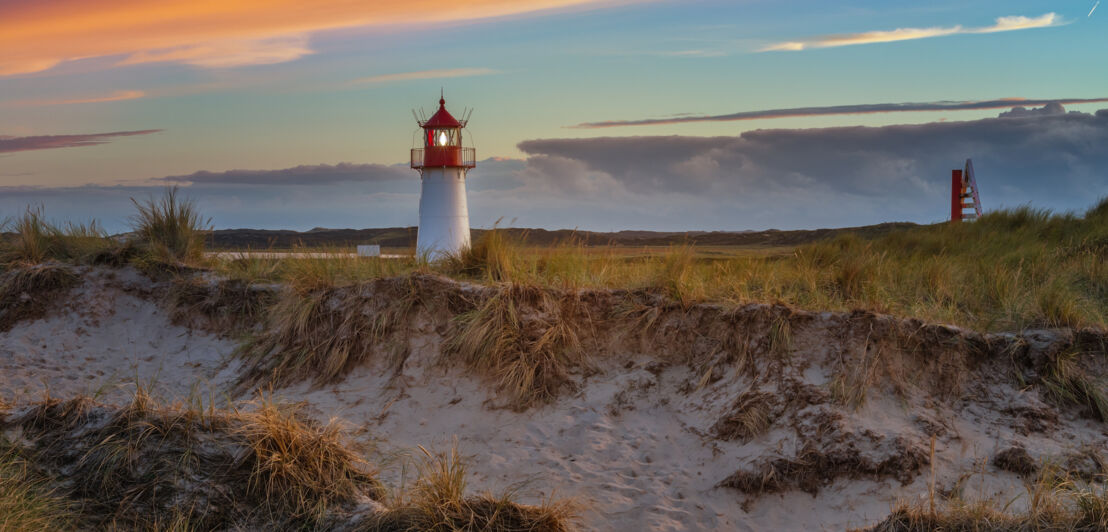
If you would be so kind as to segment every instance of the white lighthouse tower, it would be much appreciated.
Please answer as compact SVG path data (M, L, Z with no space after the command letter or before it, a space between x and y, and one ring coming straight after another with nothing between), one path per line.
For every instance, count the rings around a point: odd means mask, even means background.
M445 109L445 98L440 98L438 111L428 119L417 121L423 132L422 148L413 148L411 152L411 167L420 171L422 184L419 208L419 224L417 236L417 254L433 260L457 253L470 246L470 232L466 194L465 181L467 171L475 167L475 149L462 146L462 131L469 120L458 120Z

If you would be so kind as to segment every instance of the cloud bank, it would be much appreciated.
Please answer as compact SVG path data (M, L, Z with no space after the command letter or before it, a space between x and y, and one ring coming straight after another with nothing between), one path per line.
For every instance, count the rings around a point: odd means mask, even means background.
M719 115L682 115L660 118L592 122L579 124L573 128L600 128L629 126L662 125L696 122L738 121L833 115L846 115L907 112L942 112L999 109L1010 108L1016 105L1025 106L1075 104L1108 102L1108 97L1103 98L1083 99L1070 98L1060 99L1038 99L1010 98L980 101L862 104L850 105L777 109L742 112Z
M413 175L412 170L406 166L390 166L375 164L362 164L341 163L334 165L303 165L287 169L271 170L233 170L222 172L199 171L185 176L170 176L156 179L172 183L195 185L253 185L276 186L318 186L352 182L374 182L410 179Z
M144 135L161 132L161 129L69 135L30 136L17 137L11 136L0 136L0 153L5 153L46 149L92 146L108 143L112 138L117 137Z
M1091 113L1068 112L1058 103L1040 107L1011 109L992 119L873 127L759 130L728 137L653 136L530 140L519 144L527 159L486 159L467 178L471 220L474 227L513 226L599 230L710 230L781 229L853 226L890 221L935 222L948 217L950 171L973 157L985 210L1026 204L1058 210L1084 210L1108 191L1108 109ZM277 170L232 170L163 178L157 186L123 187L90 186L55 189L0 187L0 217L16 213L30 203L43 203L49 215L100 219L111 231L124 230L131 208L128 198L159 194L166 184L179 184L217 227L287 228L412 226L418 222L419 175L403 166L349 164L313 165Z
M1057 26L1062 24L1061 16L1051 12L1038 17L1012 16L998 17L992 26L967 28L960 25L945 27L917 28L900 28L893 30L872 31L859 33L828 35L771 44L764 47L758 51L798 51L812 49L913 40L961 34L985 34Z
M1057 103L1037 109L1016 108L996 118L969 121L871 127L759 130L732 137L612 137L585 139L548 139L523 142L518 147L529 155L528 170L545 177L536 178L571 194L583 187L547 165L556 160L560 168L577 168L571 175L617 185L607 188L614 203L648 201L667 196L673 204L702 202L702 207L687 214L696 218L716 207L718 216L739 220L759 220L753 226L804 226L808 223L845 225L892 220L932 221L945 218L943 198L948 194L950 169L959 167L966 157L974 158L985 207L1012 206L1032 201L1038 206L1059 209L1081 209L1108 192L1108 109L1092 114L1066 111Z
M332 29L411 23L423 24L482 19L592 4L602 4L601 0L472 0L464 3L439 0L409 0L405 2L374 2L347 0L240 0L220 2L199 2L192 0L137 1L133 0L53 0L49 1L0 1L0 76L45 71L69 60L118 56L120 65L156 62L176 62L205 67L228 67L289 61L311 53L309 38L313 33Z

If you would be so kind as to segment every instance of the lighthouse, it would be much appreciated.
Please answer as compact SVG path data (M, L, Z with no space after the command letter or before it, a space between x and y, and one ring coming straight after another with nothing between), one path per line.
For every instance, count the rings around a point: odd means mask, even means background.
M440 97L438 110L428 119L417 118L417 123L422 130L422 146L411 149L411 167L419 171L421 178L421 193L419 207L419 223L417 237L417 254L434 260L458 253L471 245L465 182L467 171L475 167L475 149L463 146L462 134L468 119L458 120L446 110L445 99Z

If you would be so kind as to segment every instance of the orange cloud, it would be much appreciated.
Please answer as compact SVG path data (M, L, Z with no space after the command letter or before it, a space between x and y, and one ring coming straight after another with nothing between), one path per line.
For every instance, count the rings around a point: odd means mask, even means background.
M487 68L456 68L452 69L440 69L388 74L378 75L355 80L351 83L358 84L378 84L405 81L446 78L469 77L495 74L499 71Z
M110 102L128 100L142 98L146 96L145 91L135 90L123 90L116 91L108 95L58 100L22 100L9 102L5 105L12 106L45 106Z
M471 0L464 2L441 0L318 0L309 2L301 0L57 0L24 2L0 2L0 76L43 71L69 60L109 56L123 56L120 65L172 60L211 68L286 61L308 54L307 40L310 33L332 29L404 23L435 23L481 19L608 2L604 0Z

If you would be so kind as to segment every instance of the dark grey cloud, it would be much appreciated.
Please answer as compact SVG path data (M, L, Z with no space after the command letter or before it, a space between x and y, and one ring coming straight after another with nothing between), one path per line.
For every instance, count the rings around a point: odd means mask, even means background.
M720 115L698 116L676 116L630 120L618 120L582 123L572 127L579 128L599 128L629 126L658 125L699 122L735 121L830 115L847 115L904 112L932 112L982 110L1011 108L1016 105L1022 106L1076 104L1108 102L1108 98L1080 99L1029 99L1012 98L980 101L896 103L867 104L777 109L741 112Z
M161 129L68 135L26 136L21 137L15 136L0 136L0 153L4 153L48 149L89 146L93 146L108 143L112 138L117 137L144 135L161 132Z
M218 228L250 227L254 228L307 230L315 227L354 228L415 225L418 221L419 175L405 165L392 166L347 163L332 165L313 165L272 171L199 172L190 177L155 179L159 184L116 186L91 185L66 187L0 186L0 220L18 214L29 205L42 205L48 217L78 221L99 220L109 231L120 232L128 229L128 219L134 210L130 198L143 199L160 195L168 186L179 185L183 195L196 201L202 213ZM516 175L524 166L523 160L497 160L481 160L468 179L474 226L489 226L502 216L513 217L527 208L508 211L501 207L513 202L488 194L518 189L523 184ZM523 204L535 198L523 196Z
M405 165L391 165L340 163L335 165L303 165L285 169L271 170L233 170L221 172L199 171L189 175L161 177L156 180L178 183L213 185L284 185L305 186L328 185L351 182L373 182L412 179L414 172Z
M1061 103L1055 102L1050 102L1042 107L1029 109L1022 106L1015 107L1008 111L1000 113L999 117L1004 118L1018 118L1036 116L1045 116L1065 114L1065 107Z
M801 198L824 198L821 210L833 216L864 202L883 207L885 219L942 220L951 170L973 157L986 207L1027 203L1058 209L1079 209L1108 193L1108 109L1093 114L1072 112L1052 103L1040 109L1010 111L997 118L968 121L870 127L757 130L734 137L695 137L675 136L532 140L519 143L519 148L529 155L528 169L541 174L548 160L559 159L561 167L577 165L581 171L611 178L634 199L668 195L699 198L706 202L732 202L736 218L774 197L781 226L791 216L810 217L812 213L796 211ZM556 185L566 180L564 172L550 171L546 181ZM574 193L578 186L564 186L566 195Z

